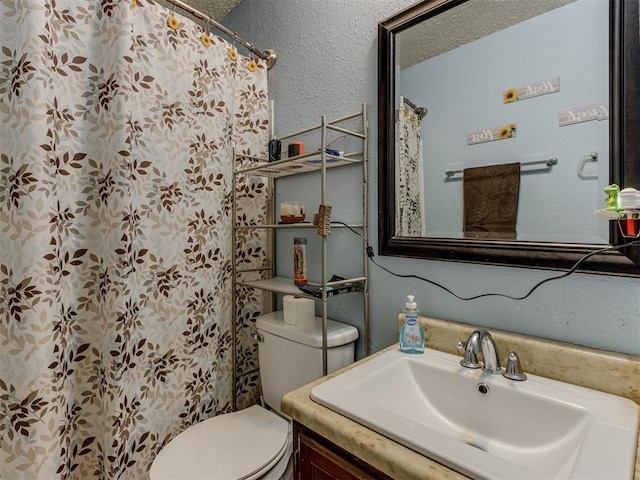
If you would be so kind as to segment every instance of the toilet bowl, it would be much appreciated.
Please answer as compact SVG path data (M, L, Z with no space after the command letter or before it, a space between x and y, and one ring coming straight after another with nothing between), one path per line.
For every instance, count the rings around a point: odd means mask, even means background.
M264 397L271 410L257 405L235 412L216 416L193 425L170 441L158 454L150 469L150 480L292 480L292 458L293 444L291 422L280 413L280 402L283 395L322 376L322 323L318 316L312 325L292 326L284 323L282 311L260 316L257 321L260 373ZM327 324L327 369L330 374L354 361L354 344L359 332L352 326L329 320Z

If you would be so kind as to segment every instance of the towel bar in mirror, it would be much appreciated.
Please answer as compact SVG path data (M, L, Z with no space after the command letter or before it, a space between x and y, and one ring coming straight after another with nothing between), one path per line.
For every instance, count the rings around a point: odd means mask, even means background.
M550 159L537 161L523 162L522 161L521 166L528 166L543 165L547 167L551 167L558 164L557 158L548 158ZM464 170L446 170L444 175L448 178L452 177L458 174L462 174Z

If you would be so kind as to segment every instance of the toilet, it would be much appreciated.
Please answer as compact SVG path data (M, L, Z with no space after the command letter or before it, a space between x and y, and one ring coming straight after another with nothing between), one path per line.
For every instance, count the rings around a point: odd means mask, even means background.
M304 326L293 326L284 323L282 310L259 317L256 321L261 382L265 403L274 411L255 405L243 410L217 416L193 425L170 441L158 454L150 469L150 480L287 480L292 478L291 458L293 449L292 427L291 422L280 414L280 405L283 394L322 377L322 321L318 316L313 324ZM354 362L354 343L358 336L357 328L335 321L327 320L327 372L331 373Z

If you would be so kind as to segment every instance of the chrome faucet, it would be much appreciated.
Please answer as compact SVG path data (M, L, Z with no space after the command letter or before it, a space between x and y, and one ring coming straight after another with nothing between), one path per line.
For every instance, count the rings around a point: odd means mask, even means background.
M494 374L498 374L502 373L499 357L495 343L491 335L487 330L481 329L476 329L470 336L466 342L460 342L455 346L460 350L464 350L464 357L459 363L466 368L482 368L487 373ZM480 363L477 358L478 353L482 354L483 363Z

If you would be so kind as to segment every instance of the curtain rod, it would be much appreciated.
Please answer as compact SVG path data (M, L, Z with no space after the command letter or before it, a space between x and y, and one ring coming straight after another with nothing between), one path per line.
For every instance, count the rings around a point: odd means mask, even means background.
M403 101L411 107L419 117L421 119L422 119L427 115L428 111L429 110L425 107L418 107L411 101L407 98L406 97L402 97Z
M164 0L168 3L176 6L211 25L245 47L250 51L265 61L268 69L271 69L277 60L277 53L273 50L266 50L262 51L249 42L246 41L240 37L237 33L233 32L209 16L203 13L180 0Z

